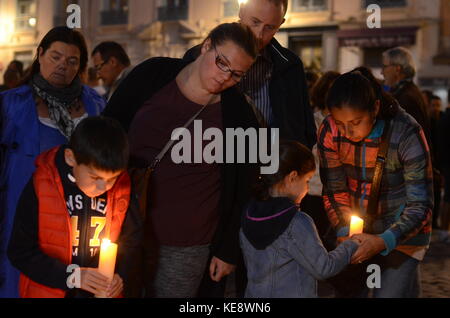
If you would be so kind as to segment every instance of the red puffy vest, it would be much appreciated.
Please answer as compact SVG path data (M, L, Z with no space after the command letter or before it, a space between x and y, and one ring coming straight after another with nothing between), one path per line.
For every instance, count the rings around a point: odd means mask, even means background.
M71 225L69 213L66 206L62 182L55 164L55 157L60 147L56 147L40 155L36 160L37 169L33 175L34 188L38 199L38 240L40 248L47 255L58 260L67 265L71 264L72 258ZM111 190L107 192L106 232L112 242L116 242L119 236L124 219L129 205L130 197L130 179L127 173L122 173ZM21 273L19 284L19 291L20 297L27 298L64 298L66 293L64 290L52 288L37 283Z

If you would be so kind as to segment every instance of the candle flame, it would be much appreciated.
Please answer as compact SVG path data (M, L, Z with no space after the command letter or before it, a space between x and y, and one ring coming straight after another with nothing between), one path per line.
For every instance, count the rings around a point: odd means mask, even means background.
M108 239L102 239L102 247L105 248L106 248L111 245L111 241Z
M351 219L352 222L362 221L364 220L359 217L354 215L353 216L352 214Z

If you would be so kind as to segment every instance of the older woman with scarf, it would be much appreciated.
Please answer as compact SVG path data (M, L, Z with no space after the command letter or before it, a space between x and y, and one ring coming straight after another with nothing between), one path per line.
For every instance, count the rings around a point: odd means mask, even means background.
M98 115L104 107L104 101L95 91L81 83L79 75L86 67L88 59L88 54L84 38L80 33L66 27L56 27L46 34L37 48L37 55L29 73L25 77L21 86L15 89L0 94L0 199L0 297L18 297L18 271L12 267L6 256L6 248L8 243L18 199L24 187L35 169L34 160L40 153L58 145L66 143L78 123L87 116Z

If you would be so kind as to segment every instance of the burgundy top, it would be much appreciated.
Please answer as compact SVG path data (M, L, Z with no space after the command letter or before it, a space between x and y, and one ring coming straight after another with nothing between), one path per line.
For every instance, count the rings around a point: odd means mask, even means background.
M150 214L156 236L160 244L172 246L190 246L203 245L211 243L219 218L220 183L221 173L219 164L193 163L187 163L175 164L171 159L171 148L156 168L151 177ZM144 159L149 165L169 140L174 129L183 127L190 118L204 106L187 99L182 93L174 80L154 95L143 105L134 118L129 131L131 156L138 159ZM213 127L223 130L221 102L206 107L196 120L202 120L202 134L207 129ZM194 122L188 128L191 134L191 162L194 162ZM211 141L203 141L202 149Z

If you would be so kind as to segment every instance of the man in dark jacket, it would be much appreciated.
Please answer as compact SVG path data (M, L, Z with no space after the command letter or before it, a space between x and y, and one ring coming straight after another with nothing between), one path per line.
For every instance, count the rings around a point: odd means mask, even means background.
M440 167L444 180L444 186L445 188L443 200L444 201L443 208L441 212L440 221L440 227L442 231L440 236L440 240L450 242L450 172L450 90L449 88L448 102L448 106L445 111L445 112L441 117L439 122L438 135L439 157Z
M280 45L274 36L285 21L284 17L286 13L288 0L250 0L241 6L239 14L240 22L250 27L259 40L260 44L260 54L252 67L247 73L246 77L240 82L239 87L252 103L257 116L264 126L280 129L280 138L296 140L311 148L316 142L316 133L313 115L309 101L308 92L303 64L299 57L289 50ZM189 61L193 60L198 56L200 46L193 48L186 53L184 59Z
M405 48L401 47L397 47L388 50L383 53L383 64L382 73L385 79L385 84L390 87L390 92L398 101L402 108L416 120L420 124L423 129L428 145L431 150L431 156L433 164L433 178L434 184L435 202L433 210L433 228L437 228L437 217L439 216L440 200L440 192L441 176L438 167L438 159L436 155L436 143L432 142L432 133L431 120L428 112L427 105L422 93L413 80L416 73L413 58L411 52Z
M398 101L401 107L417 121L422 127L425 133L429 145L431 145L430 140L430 124L425 101L420 90L413 81L413 79L416 73L412 54L405 48L401 47L397 47L388 50L383 53L383 66L382 71L385 81L385 85L390 86L390 92Z

